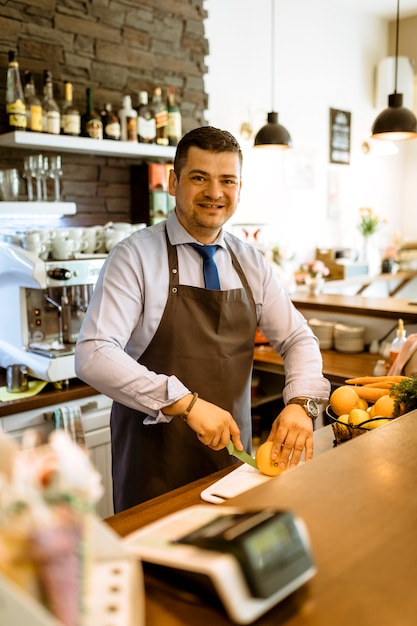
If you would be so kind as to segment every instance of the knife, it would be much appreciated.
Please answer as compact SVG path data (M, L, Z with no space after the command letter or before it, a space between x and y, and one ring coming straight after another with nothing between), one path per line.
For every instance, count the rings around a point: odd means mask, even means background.
M244 451L238 451L231 440L227 445L226 447L229 453L229 454L234 456L240 460L248 464L257 469L257 464L255 459L247 453Z

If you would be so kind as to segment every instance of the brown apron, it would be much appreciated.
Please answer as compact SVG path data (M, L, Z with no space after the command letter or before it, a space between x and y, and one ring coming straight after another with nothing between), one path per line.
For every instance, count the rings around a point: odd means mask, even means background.
M226 291L216 291L180 284L176 246L171 246L167 236L168 258L170 274L169 296L159 326L152 340L138 361L152 371L175 376L192 391L196 391L202 399L213 403L232 413L241 431L241 438L246 450L250 451L251 443L250 383L253 359L254 339L257 324L255 303L244 273L235 256L229 247L233 265L241 280L243 287ZM111 419L113 489L115 513L179 487L235 463L236 459L230 456L226 450L214 451L198 441L196 434L184 421L174 417L169 423L143 425L145 414L114 401Z

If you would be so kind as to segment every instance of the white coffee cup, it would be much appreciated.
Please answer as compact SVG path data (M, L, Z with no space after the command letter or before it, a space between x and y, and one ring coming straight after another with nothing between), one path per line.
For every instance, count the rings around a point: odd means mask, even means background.
M128 233L132 232L132 226L130 223L126 222L112 222L109 226L110 229L117 231L124 231Z
M30 231L28 232L27 232L21 236L21 240L23 248L31 250L30 249L35 246L39 246L42 242L40 233L37 231Z
M53 240L63 240L67 239L68 235L68 230L63 228L55 228L57 229L50 230L50 238Z
M119 231L108 232L106 233L105 242L105 246L107 251L109 251L118 243L124 239L129 236L130 233L126 233L125 231L121 230Z
M52 243L52 248L51 252L52 254L52 258L56 260L67 260L73 258L75 252L79 251L80 246L80 242L77 242L71 239L55 239Z
M102 244L103 239L98 237L97 232L94 228L85 229L84 235L84 239L86 246L84 252L90 254L94 253L98 251Z
M32 243L27 247L25 249L32 254L44 260L44 256L47 252L47 248L45 244L44 244L40 242L36 243Z

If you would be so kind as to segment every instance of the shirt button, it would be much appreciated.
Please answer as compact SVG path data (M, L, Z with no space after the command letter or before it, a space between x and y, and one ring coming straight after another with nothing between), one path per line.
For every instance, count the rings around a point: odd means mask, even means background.
M176 274L178 270L174 268L173 270L172 268L172 273L175 274Z
M153 403L152 408L156 410L157 408L158 410L158 405L157 403Z
M175 287L173 288L172 289L172 293L177 293L177 288Z

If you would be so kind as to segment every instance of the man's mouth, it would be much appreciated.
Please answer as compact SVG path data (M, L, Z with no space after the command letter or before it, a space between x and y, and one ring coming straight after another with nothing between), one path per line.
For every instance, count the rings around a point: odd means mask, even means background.
M222 204L203 203L199 203L199 206L206 209L213 209L218 210L216 209L221 209L225 206Z

